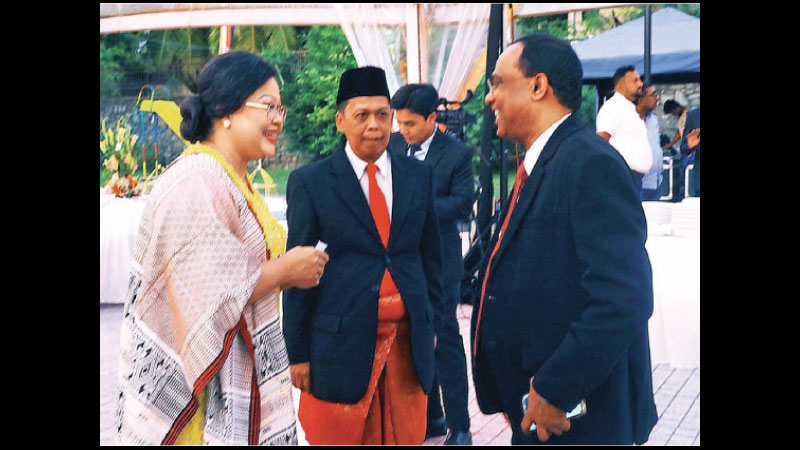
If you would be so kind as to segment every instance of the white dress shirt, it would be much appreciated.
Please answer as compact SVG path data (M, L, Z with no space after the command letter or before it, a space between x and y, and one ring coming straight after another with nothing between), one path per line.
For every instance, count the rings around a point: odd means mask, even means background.
M424 161L426 157L431 144L434 137L437 132L438 132L436 128L434 128L434 132L423 142L420 145L421 149L414 154L414 158L421 161ZM410 148L408 148L406 155L409 156L410 152Z
M648 172L653 162L645 123L637 112L634 104L617 91L613 96L605 102L597 114L596 123L596 131L608 133L610 137L609 142L623 157L631 170L644 174Z
M391 223L393 197L391 163L386 150L374 163L378 168L376 175L376 181L386 200L390 223ZM367 162L360 159L353 151L348 140L345 148L345 152L358 180L367 201L369 204L369 177L366 172Z
M553 124L538 137L527 151L523 163L528 176L530 176L534 166L545 146L554 132L572 113L568 113Z

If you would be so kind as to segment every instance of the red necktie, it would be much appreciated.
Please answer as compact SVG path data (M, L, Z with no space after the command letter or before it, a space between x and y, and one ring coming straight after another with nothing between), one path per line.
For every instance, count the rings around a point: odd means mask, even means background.
M518 199L519 193L527 180L528 176L523 164L519 164L513 194L510 203L509 208L501 228L497 242L492 252L487 266L482 285L477 322L476 321L475 338L473 345L473 355L477 354L478 333L487 282L492 261L496 253L500 246L502 239L505 235L506 228Z
M369 163L366 168L368 174L369 186L369 206L384 247L388 245L389 234L390 230L390 221L388 209L385 197L377 183L376 177L377 165ZM379 296L382 297L393 294L398 292L398 291L388 270L386 268L381 284Z

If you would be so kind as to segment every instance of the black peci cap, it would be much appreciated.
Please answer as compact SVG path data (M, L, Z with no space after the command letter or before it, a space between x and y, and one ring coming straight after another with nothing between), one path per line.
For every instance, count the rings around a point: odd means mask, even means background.
M355 97L366 96L385 96L390 101L390 95L384 70L378 67L368 66L348 70L343 73L340 79L338 92L336 102L340 104L345 101Z

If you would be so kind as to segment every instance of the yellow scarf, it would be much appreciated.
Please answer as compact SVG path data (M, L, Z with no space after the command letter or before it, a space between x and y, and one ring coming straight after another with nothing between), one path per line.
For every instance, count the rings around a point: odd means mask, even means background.
M269 252L269 258L274 259L282 255L285 251L287 237L284 229L270 212L262 196L249 185L249 181L242 180L240 176L236 173L230 163L217 151L211 147L200 143L196 143L188 146L181 155L204 154L212 156L220 165L230 177L236 187L241 191L262 229L264 240ZM279 301L280 287L277 287L275 293L276 305Z

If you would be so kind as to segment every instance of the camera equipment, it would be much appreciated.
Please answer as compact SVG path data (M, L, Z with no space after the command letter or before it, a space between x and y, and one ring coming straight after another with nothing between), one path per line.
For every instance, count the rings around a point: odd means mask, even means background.
M476 117L466 112L463 108L473 97L473 91L469 89L463 101L449 101L445 98L439 98L439 104L447 108L448 105L460 105L460 109L452 110L446 109L442 110L436 109L436 121L447 126L446 134L450 134L465 142L464 126L468 124L473 124L477 122Z

